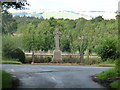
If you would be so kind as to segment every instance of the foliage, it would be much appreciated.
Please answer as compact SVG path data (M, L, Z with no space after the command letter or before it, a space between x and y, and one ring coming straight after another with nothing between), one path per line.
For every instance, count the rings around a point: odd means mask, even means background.
M5 34L12 34L16 32L17 30L17 24L15 19L13 19L13 16L9 13L6 11L5 10L2 14L2 20L3 18L2 23L2 33Z
M90 65L93 64L99 64L101 62L101 58L99 57L91 57L90 59L86 58L85 57L83 63Z
M21 49L17 48L13 50L12 50L11 54L11 58L16 59L17 59L21 62L24 63L25 59L25 55L23 51Z
M2 39L3 39L2 43L3 41L2 46L3 46L2 49L2 53L3 57L9 58L10 60L10 58L17 59L22 62L24 62L25 58L25 55L23 51L15 46L15 43L13 37L8 36L4 36L4 34Z
M96 53L101 56L101 57L103 60L112 59L116 59L117 55L116 54L118 50L117 49L117 20L114 19L108 20L103 19L101 16L95 18L91 20L87 20L83 18L75 19L77 20L63 19L56 19L52 17L49 19L38 18L32 17L26 17L28 16L21 17L17 16L12 19L17 20L14 22L17 22L17 32L13 30L16 28L14 26L12 31L14 31L13 37L15 39L12 41L16 42L15 46L25 51L39 51L39 50L43 51L54 50L55 46L54 41L54 37L53 32L54 32L56 27L57 27L61 30L59 31L63 34L60 37L60 49L64 52L79 52L80 55L83 56L85 51L88 51L88 55L93 54L91 53ZM10 35L7 37L11 37Z
M11 58L11 54L12 50L14 50L16 47L14 43L15 43L12 37L8 36L4 36L3 34L2 41L2 56L4 57Z
M35 59L34 63L50 63L52 61L52 57L37 57L37 56L33 59ZM31 63L32 61L32 57L28 57L27 55L25 62L26 63Z
M14 18L18 21L16 22L19 23L17 33L20 34L21 34L20 38L22 38L22 34L24 35L25 33L25 37L22 39L26 41L21 43L23 43L23 45L30 46L31 47L32 33L30 35L30 32L26 34L25 32L29 30L30 30L35 32L33 36L37 38L35 39L34 37L34 40L37 45L34 46L38 48L33 50L45 50L43 51L52 50L54 49L54 38L53 33L55 29L56 26L58 26L62 34L60 38L60 47L62 51L73 52L80 51L78 52L83 52L87 50L91 52L95 52L95 48L100 45L101 40L106 39L106 36L116 37L117 35L117 21L115 20L107 20L101 19L98 23L94 22L91 20L87 20L83 18L75 19L77 20L61 19L56 19L52 17L53 18L47 19L39 19L31 17L25 17L27 16L22 17L16 17ZM28 42L30 41L31 42L27 44L28 45L24 44L27 43ZM103 18L101 17L95 17L98 18ZM110 24L111 26L111 27L109 26ZM30 47L29 50L31 50ZM28 40L27 38L28 36ZM33 27L35 28L32 28Z
M2 74L2 88L12 88L12 75L9 73L3 70L0 70L0 74Z
M101 64L115 64L116 60L110 59L105 60L107 61L101 61L100 65Z
M80 63L79 57L65 57L63 58L62 59L62 63Z
M26 1L27 0L19 0L19 2L2 2L2 9L4 10L12 8L17 9L24 9L24 6L29 5Z
M113 59L115 60L117 58L116 54L117 56L117 42L115 38L111 37L110 37L106 39L101 41L101 43L96 49L98 54L101 56L102 60Z
M92 19L93 22L99 22L105 19L101 17L103 16L99 16L97 17Z

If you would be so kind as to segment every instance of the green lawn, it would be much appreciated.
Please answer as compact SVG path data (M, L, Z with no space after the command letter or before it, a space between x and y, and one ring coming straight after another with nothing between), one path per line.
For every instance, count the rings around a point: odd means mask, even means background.
M116 65L114 64L98 64L98 66L105 67L114 67Z
M102 62L98 64L98 66L107 67L115 67L115 64L116 60L109 59L103 62L101 61Z
M5 64L23 64L21 62L14 60L3 60L1 61L0 62L0 63Z
M0 74L2 75L2 88L12 88L12 75L9 73L3 70L0 70Z

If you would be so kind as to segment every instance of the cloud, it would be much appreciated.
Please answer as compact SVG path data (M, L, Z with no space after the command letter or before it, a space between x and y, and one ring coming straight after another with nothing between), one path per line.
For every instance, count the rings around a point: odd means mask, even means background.
M65 10L80 11L87 11L94 10L109 11L117 11L118 7L118 1L120 0L27 0L29 4L30 2L31 6L30 8L33 9L44 9L59 10Z

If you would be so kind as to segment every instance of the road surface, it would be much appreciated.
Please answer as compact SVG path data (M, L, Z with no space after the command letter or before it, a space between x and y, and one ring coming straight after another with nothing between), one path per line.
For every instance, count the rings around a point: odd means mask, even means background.
M112 67L104 67L86 66L82 66L76 65L72 66L62 65L23 65L7 64L3 64L2 67L5 70L11 73L18 78L19 78L20 82L18 88L104 88L104 87L93 81L92 82L91 76L95 74L97 74L101 72L111 68Z

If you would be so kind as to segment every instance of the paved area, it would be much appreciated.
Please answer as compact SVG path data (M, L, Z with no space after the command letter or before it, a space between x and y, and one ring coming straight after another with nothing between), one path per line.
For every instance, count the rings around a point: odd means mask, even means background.
M18 88L105 88L103 87L97 83L93 81L92 82L91 76L95 74L97 74L101 72L111 68L112 67L104 67L86 66L82 66L76 65L72 66L62 65L19 65L7 64L3 64L2 67L5 70L11 73L17 77L18 77L20 81L20 86L19 84Z

